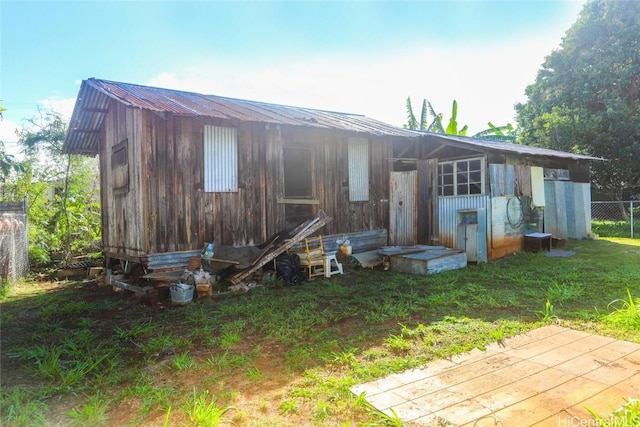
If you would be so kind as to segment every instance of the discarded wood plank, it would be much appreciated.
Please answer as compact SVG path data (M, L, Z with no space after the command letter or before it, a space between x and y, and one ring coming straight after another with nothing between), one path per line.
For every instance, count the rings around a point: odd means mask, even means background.
M293 232L298 232L292 237L284 241L281 245L276 247L270 252L259 258L249 267L229 277L228 280L235 285L237 285L244 279L292 247L300 241L314 233L333 220L333 217L319 215L315 218L298 226Z
M127 283L123 281L119 280L112 280L111 283L114 287L115 286L140 294L146 294L146 291L141 287Z

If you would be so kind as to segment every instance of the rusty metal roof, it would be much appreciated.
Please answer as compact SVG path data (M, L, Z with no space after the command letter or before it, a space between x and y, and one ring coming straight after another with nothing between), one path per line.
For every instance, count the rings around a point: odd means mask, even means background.
M420 131L426 137L425 142L436 141L441 144L474 150L484 152L498 152L510 154L515 154L521 156L559 158L575 160L606 160L601 158L549 149L519 144L469 137Z
M94 155L98 153L100 130L111 99L131 107L143 109L166 115L210 117L238 122L254 122L342 130L357 133L381 136L396 136L418 138L418 133L381 122L361 115L319 110L238 99L110 81L91 78L83 81L76 102L63 149L67 153Z

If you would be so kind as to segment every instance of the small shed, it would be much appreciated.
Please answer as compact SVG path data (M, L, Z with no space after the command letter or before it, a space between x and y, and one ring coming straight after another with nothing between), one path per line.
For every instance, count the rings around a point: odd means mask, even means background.
M412 200L402 203L416 206L415 216L420 219L407 231L403 243L408 244L422 243L435 244L466 250L470 261L486 262L523 250L524 234L539 232L552 235L557 239L581 239L591 235L589 163L599 158L516 144L466 137L423 132L419 141L402 147L396 147L394 169L400 171L395 179L393 171L391 188L401 187L398 193L409 194ZM416 191L407 191L414 186Z
M123 83L92 78L82 82L64 144L64 153L99 155L103 249L106 257L123 261L131 261L152 269L186 264L185 260L202 250L206 242L232 246L259 244L280 231L293 228L323 210L334 219L322 232L330 234L387 230L389 223L389 177L395 144L405 145L420 138L420 134L359 115L280 105Z

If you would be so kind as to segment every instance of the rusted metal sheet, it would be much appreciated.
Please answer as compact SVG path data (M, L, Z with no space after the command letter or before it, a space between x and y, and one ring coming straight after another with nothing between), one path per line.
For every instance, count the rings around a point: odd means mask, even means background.
M152 111L164 118L172 116L205 117L219 119L235 123L242 122L266 123L317 128L333 129L380 136L398 136L418 138L418 133L381 122L361 115L274 104L209 95L95 79L89 79L82 82L72 117L68 133L64 145L64 153L97 155L101 126L110 100L114 100L125 106Z
M545 182L545 199L546 205L544 211L544 228L545 232L550 233L555 237L564 239L568 238L577 239L587 238L591 233L591 211L590 206L591 200L590 185L586 183L577 183L565 181L553 181L549 180Z
M489 164L489 179L492 197L515 196L531 196L532 189L531 176L531 170L530 166L524 165Z
M417 170L404 172L391 172L390 177L390 222L389 226L390 244L395 245L413 245L417 243L417 210L418 206L417 199Z
M485 195L467 195L469 196L440 197L438 203L439 225L439 232L440 244L449 247L456 247L457 241L457 221L458 223L457 211L467 209L476 209L481 208L486 209L487 215L487 222L490 222L491 212L488 208L489 202L489 197Z
M499 248L512 246L521 247L522 240L529 218L525 218L525 212L523 208L528 210L528 199L510 196L504 197L492 197L491 202L492 220L491 218L492 248Z

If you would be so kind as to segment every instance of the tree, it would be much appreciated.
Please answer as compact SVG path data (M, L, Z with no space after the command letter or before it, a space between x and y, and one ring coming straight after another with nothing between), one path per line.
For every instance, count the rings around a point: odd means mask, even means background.
M609 159L611 162L592 162L592 183L615 200L621 200L625 190L640 189L640 71L640 1L590 0L584 6L575 24L567 31L559 49L552 52L546 59L534 82L526 88L527 102L516 106L520 143L590 155Z
M4 187L7 179L12 172L22 172L23 168L20 162L16 160L14 156L7 153L3 141L0 141L0 199L3 199ZM2 113L7 109L0 104L0 120L4 119Z
M443 125L443 114L436 113L431 103L424 98L421 113L421 119L419 123L414 115L410 97L408 97L406 101L407 118L408 122L404 127L413 130L422 130L437 133L466 136L469 127L466 125L459 129L457 120L458 104L456 100L453 100L451 116L446 128ZM473 135L473 137L503 141L513 141L515 138L515 132L513 126L509 124L502 126L496 126L489 122L488 123L489 128ZM434 117L430 124L428 122L428 116Z
M14 198L27 198L29 225L30 258L38 262L47 262L52 252L61 252L67 260L74 254L87 252L94 241L99 238L100 222L100 213L97 195L97 180L97 164L95 160L87 157L65 155L61 152L67 126L60 114L53 112L41 112L39 116L28 121L28 125L18 132L19 141L23 146L25 157L22 170L7 187L7 193Z

